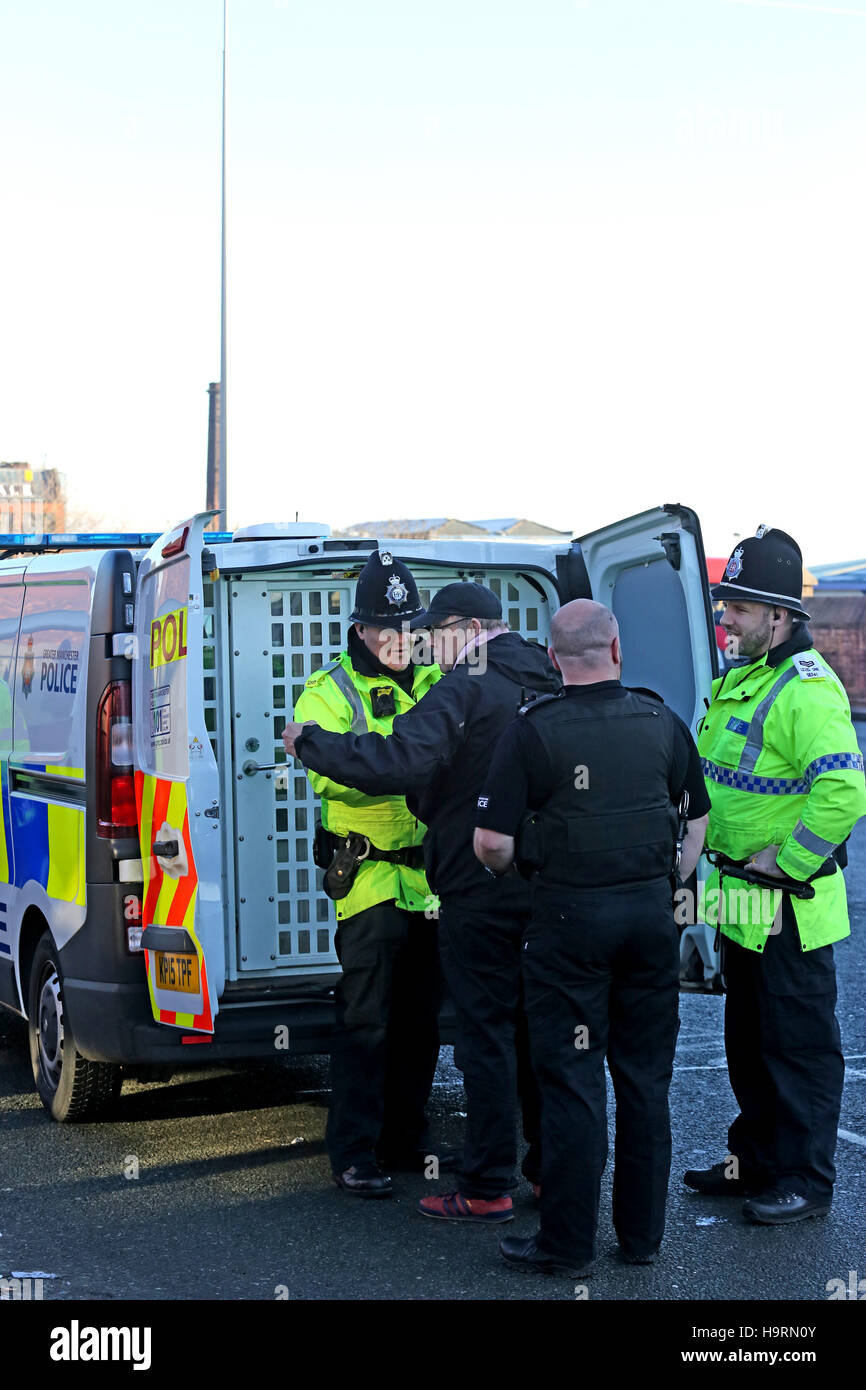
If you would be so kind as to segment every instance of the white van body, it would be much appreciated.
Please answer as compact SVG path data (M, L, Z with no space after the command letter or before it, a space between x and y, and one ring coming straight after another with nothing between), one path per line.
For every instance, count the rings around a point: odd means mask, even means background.
M63 897L55 895L26 858L27 870L13 867L18 840L13 824L5 931L0 925L0 1001L29 1017L36 1084L56 1119L89 1114L118 1092L121 1068L186 1065L199 1061L328 1050L337 961L333 945L336 918L311 857L318 802L298 760L286 761L280 733L307 678L344 650L357 576L377 541L332 537L326 526L261 526L220 538L204 530L209 514L198 514L144 547L0 560L0 661L18 662L13 706L24 727L56 729L38 749L0 748L4 800L39 801L40 817L65 817L51 842L51 857L63 837ZM389 539L386 547L410 565L425 605L439 587L459 579L480 580L500 593L506 619L524 638L547 645L553 612L572 597L592 597L609 605L620 623L626 684L652 688L695 730L716 673L716 644L699 523L688 507L658 507L571 542ZM109 723L121 815L127 815L128 775L134 780L136 836L97 837L92 805L95 746ZM47 1084L39 1051L39 1000L50 1017L53 997L67 1055L92 1083L90 1099ZM719 975L709 931L700 923L683 931L682 959L693 986L708 987ZM122 691L101 735L95 717L107 685L124 677L130 685L131 728ZM94 577L109 563L112 600L93 633ZM36 588L52 576L67 589L62 610ZM19 687L32 636L35 667L29 696ZM31 977L34 958L41 971L41 992ZM78 878L68 866L76 842ZM19 928L30 908L23 950Z

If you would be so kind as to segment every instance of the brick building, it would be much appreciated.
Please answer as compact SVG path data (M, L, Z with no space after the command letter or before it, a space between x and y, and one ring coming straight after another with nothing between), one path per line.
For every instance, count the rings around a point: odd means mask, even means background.
M815 647L827 660L839 676L846 688L853 709L866 712L866 593L823 593L819 590L808 599L809 610L812 616L811 627Z
M65 533L67 524L65 479L57 469L34 469L26 462L0 462L0 532L12 533L27 532Z

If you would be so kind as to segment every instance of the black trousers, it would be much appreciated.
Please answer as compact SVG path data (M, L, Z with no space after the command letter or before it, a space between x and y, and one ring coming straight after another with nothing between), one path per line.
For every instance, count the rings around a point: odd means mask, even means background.
M730 1079L740 1110L728 1133L729 1151L740 1159L740 1175L757 1186L780 1187L814 1198L832 1197L835 1174L834 1160L844 1075L844 1062L835 1010L837 994L833 945L802 952L790 897L783 895L780 933L769 935L763 953L747 950L724 937L724 969L726 978L725 1041Z
M340 923L335 936L335 948L344 972L335 990L335 1026L331 1055L331 1098L326 1130L326 1144L335 1174L355 1164L374 1161L375 1152L401 1153L429 1142L425 1111L439 1054L438 1015L442 1000L442 984L437 945L437 923L420 912L407 912L392 901L378 904Z
M443 970L455 1008L455 1065L463 1072L467 1103L467 1116L462 1164L457 1174L457 1189L466 1196L489 1200L504 1195L516 1186L517 1151L516 1112L518 1100L522 1111L523 1134L529 1148L522 1165L523 1174L533 1183L540 1180L540 1122L538 1089L532 1072L521 982L522 937L529 918L531 897L528 886L492 883L490 893L444 899L440 912L440 948Z
M634 887L580 891L568 896L539 889L526 939L523 967L532 1059L542 1097L541 1249L569 1260L586 1261L594 1256L601 1178L608 1158L605 1055L616 1096L616 1130L612 1217L622 1250L632 1255L654 1252L662 1240L671 1155L668 1097L678 1029L679 938L673 915L671 883L666 879Z

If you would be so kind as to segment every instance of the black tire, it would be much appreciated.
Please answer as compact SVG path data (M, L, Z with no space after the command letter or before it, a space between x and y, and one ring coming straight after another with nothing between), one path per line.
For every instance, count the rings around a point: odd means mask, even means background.
M43 1105L54 1120L62 1122L83 1120L98 1115L119 1096L122 1083L121 1067L117 1064L88 1061L78 1052L63 1009L63 980L58 951L50 934L47 930L38 942L33 958L28 993L28 1024L31 1064L35 1083Z

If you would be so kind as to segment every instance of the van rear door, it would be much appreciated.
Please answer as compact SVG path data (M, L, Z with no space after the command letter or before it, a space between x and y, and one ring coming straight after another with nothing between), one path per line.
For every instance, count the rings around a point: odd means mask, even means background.
M225 950L221 892L221 869L218 772L204 718L202 579L203 529L212 513L200 513L159 538L141 562L137 586L133 683L137 804L143 875L143 942L151 1006L156 1021L191 1032L211 1033L225 983Z
M710 695L711 679L718 674L717 649L700 526L696 513L678 504L667 504L594 531L576 541L574 549L581 551L593 597L611 608L619 623L623 657L623 684L655 690L694 732Z

